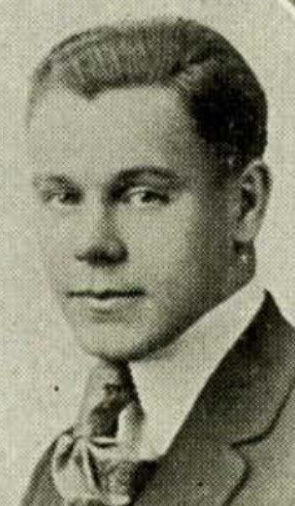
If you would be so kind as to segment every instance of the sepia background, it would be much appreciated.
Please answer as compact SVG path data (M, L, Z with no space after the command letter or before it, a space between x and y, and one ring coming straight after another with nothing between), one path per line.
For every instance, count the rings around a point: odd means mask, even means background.
M294 15L291 1L285 0L61 0L0 0L0 139L1 226L0 255L0 319L1 337L0 392L0 503L9 506L17 505L35 462L54 437L73 422L82 393L87 372L93 361L79 351L51 296L43 272L34 231L34 206L29 183L29 168L26 161L25 142L22 126L28 79L32 69L51 46L73 32L103 22L156 15L180 15L197 19L218 29L236 45L252 65L267 91L270 104L270 137L267 160L272 169L275 183L270 208L258 243L259 274L265 286L273 292L286 316L295 324L295 173L295 117L294 96L295 74L294 56L295 44Z

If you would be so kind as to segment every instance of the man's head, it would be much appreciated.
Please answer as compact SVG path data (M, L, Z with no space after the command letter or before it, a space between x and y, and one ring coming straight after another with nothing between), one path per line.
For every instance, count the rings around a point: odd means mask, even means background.
M267 170L261 161L266 143L266 124L267 108L264 94L256 78L238 52L220 35L194 22L181 20L174 22L162 21L118 27L102 27L74 36L56 47L35 72L28 110L28 127L30 151L34 167L34 181L40 200L40 239L46 265L67 317L84 349L112 360L127 360L142 357L176 338L199 317L233 292L253 274L253 242L260 226L267 200L268 186Z

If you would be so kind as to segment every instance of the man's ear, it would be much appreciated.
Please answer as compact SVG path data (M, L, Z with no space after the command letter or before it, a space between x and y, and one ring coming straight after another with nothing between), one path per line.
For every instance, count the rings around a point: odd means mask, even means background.
M238 193L237 204L236 225L234 235L234 239L237 245L245 245L254 240L258 233L264 217L268 202L272 184L271 174L267 165L260 160L255 160L248 165L239 177L237 184L237 189Z

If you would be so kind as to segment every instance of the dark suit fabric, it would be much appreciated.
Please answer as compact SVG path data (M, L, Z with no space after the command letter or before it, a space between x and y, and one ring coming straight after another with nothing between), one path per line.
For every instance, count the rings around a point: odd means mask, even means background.
M271 295L267 294L263 305L253 322L231 350L208 382L167 454L158 464L157 470L135 502L135 506L229 506L295 506L295 331L280 313ZM62 506L63 502L54 488L50 474L50 459L54 448L54 444L43 457L36 469L22 506Z

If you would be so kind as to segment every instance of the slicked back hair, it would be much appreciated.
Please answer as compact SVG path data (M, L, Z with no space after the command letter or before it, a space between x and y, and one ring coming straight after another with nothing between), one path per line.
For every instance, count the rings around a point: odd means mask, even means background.
M115 26L101 26L72 36L55 47L34 72L29 100L27 118L28 123L41 96L54 87L61 86L88 100L94 99L98 94L106 89L144 85L158 85L177 89L181 96L198 135L212 148L230 172L239 171L254 159L262 157L267 143L267 104L265 94L254 73L241 55L225 38L215 31L194 21L181 19L173 21L155 20Z

